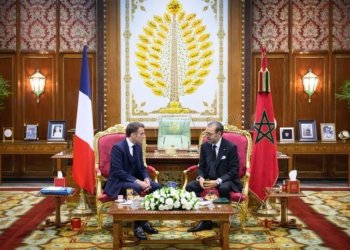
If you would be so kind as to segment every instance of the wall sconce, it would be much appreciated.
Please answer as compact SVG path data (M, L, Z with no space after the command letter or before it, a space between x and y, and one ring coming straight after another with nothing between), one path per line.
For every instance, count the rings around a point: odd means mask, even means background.
M37 71L34 75L33 75L29 77L31 86L32 87L32 91L37 95L37 103L39 103L39 95L44 91L46 78L41 74L40 73L38 68Z
M309 103L311 103L311 96L315 91L317 87L318 83L318 76L317 76L314 74L312 72L311 68L310 68L308 73L303 77L302 78L303 87L305 92L308 94L309 98Z

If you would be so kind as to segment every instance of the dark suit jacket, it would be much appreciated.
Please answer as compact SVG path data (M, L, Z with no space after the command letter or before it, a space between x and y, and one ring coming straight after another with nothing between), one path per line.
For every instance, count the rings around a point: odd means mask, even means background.
M224 138L222 138L218 154L215 163L214 168L216 172L217 178L221 178L223 182L228 181L233 181L233 188L235 192L241 192L242 186L240 180L238 176L239 172L239 159L237 151L237 146ZM198 175L204 178L204 179L209 178L209 174L212 150L212 145L205 141L201 146Z
M138 179L143 181L146 178L150 178L147 171L143 161L142 154L142 146L136 143L133 154L133 157L136 157L137 165L136 169L132 169L131 164L131 157L127 141L124 138L124 140L113 145L110 156L110 170L108 179L104 187L104 191L108 196L112 198L116 197L120 193L121 187L120 182L130 182L134 183Z

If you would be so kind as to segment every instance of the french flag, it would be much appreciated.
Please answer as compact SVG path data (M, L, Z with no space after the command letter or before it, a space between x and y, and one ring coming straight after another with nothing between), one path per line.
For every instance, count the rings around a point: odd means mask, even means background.
M95 180L94 167L94 152L93 141L94 137L93 124L92 109L90 85L89 71L87 53L87 46L84 44L83 52L80 82L80 87L78 101L77 116L73 156L73 179L79 186L93 195L94 193Z

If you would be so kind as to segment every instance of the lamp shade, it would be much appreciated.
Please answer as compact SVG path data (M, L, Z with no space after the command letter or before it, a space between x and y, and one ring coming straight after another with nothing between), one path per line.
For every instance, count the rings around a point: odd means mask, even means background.
M39 102L39 95L43 92L44 92L46 77L42 75L39 71L39 69L37 69L37 72L33 75L29 77L32 90L36 95L37 97L37 102Z
M318 76L317 76L314 74L312 72L311 68L310 68L308 73L302 78L303 87L305 92L308 94L309 98L309 103L311 103L311 96L316 90L318 83Z

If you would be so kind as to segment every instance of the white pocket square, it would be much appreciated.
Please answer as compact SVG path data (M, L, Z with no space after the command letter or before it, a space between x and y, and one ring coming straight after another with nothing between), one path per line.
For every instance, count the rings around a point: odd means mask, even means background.
M222 156L221 160L226 159L226 158L225 154L224 156Z

